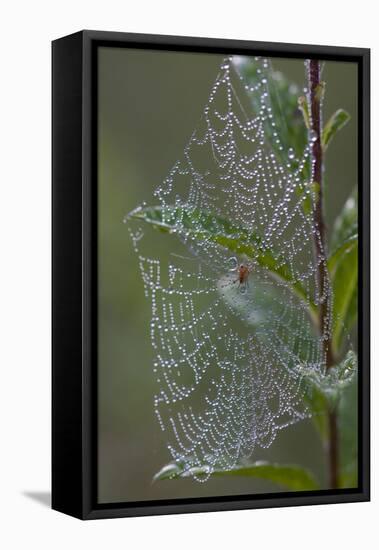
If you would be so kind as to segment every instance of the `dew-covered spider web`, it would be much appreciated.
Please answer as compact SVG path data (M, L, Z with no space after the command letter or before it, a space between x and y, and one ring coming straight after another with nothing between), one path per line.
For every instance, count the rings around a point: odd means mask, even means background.
M163 182L155 191L150 204L140 206L127 217L128 226L139 261L146 297L151 305L150 337L155 356L153 369L157 385L154 407L172 459L181 462L196 480L205 481L214 469L229 469L253 455L256 449L269 447L281 430L309 416L299 370L304 367L322 373L325 363L323 341L328 341L331 322L330 315L321 336L316 328L317 314L313 311L325 296L320 296L317 273L320 267L326 270L324 254L315 258L315 239L320 239L314 228L312 208L305 207L312 198L311 180L309 143L298 159L280 143L267 86L268 60L253 58L258 77L254 86L247 85L239 74L237 60L229 57L222 64L201 117L183 152ZM163 255L149 249L149 231L156 231L156 226L163 230L161 239L180 241L181 250ZM201 475L196 474L196 467L202 467Z

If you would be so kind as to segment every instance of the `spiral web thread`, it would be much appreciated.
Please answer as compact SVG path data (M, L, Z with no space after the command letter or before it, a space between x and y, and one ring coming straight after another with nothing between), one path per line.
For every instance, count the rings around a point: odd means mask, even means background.
M267 86L268 60L259 58L251 60L257 65L259 77L254 87L247 86L238 72L238 60L229 57L222 64L199 123L183 152L162 184L155 190L152 204L167 208L166 221L171 224L172 238L162 234L162 239L179 238L186 254L173 254L167 259L143 254L143 243L148 237L145 224L138 222L129 228L139 260L146 296L151 302L151 340L155 356L153 369L158 385L154 407L172 459L181 463L186 473L199 481L206 481L214 469L229 469L251 457L255 449L269 447L280 430L309 416L299 369L304 367L322 372L324 368L323 340L328 338L331 322L325 323L326 334L318 335L306 305L307 299L317 305L324 297L319 295L317 280L318 267L314 252L315 231L311 213L305 213L304 202L311 189L299 195L305 164L310 162L309 145L300 159L293 159L292 150L288 152L289 162L283 164L270 146L267 137L267 129L270 125L279 150L284 150L276 133ZM227 218L233 225L233 236L244 238L245 233L259 235L260 251L273 253L277 265L289 268L287 280L273 274L258 258L235 254L203 232L201 239L177 214L173 225L172 206L177 207L177 211L213 213L213 221L209 229L212 234L225 231L219 220ZM252 95L259 101L260 109L253 112L248 97ZM293 284L300 284L304 294L301 298L293 290ZM245 279L239 280L240 265L247 267ZM325 266L324 257L317 259Z

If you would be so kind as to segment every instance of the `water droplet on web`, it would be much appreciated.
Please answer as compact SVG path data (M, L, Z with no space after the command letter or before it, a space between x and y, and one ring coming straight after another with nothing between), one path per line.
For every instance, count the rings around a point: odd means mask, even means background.
M316 134L315 130L311 129L309 133L309 138L312 143L314 143L317 139L317 132Z
M292 160L295 158L295 153L293 148L289 148L288 153L288 157L291 161Z
M228 259L227 264L229 271L234 271L237 269L238 265L238 261L236 257L232 257Z

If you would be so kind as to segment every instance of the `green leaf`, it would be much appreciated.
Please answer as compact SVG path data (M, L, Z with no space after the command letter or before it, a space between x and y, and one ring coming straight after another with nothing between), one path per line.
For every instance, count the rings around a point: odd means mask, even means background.
M307 293L299 281L293 279L291 267L285 263L282 253L263 247L260 235L250 233L247 228L235 225L227 219L197 208L180 206L169 206L163 207L157 206L152 207L138 208L130 213L128 217L142 220L156 228L163 228L174 234L184 235L196 240L213 242L236 254L245 256L257 262L258 265L289 284L293 290L302 300L306 302L312 313L316 316L317 307L309 302Z
M315 490L319 489L319 485L311 473L306 469L296 465L284 465L259 461L249 465L237 466L228 470L216 469L211 474L212 477L227 477L234 476L251 477L268 480L281 486L294 491L309 490ZM173 472L169 479L191 477L192 475L203 476L208 475L210 470L208 464L201 467L183 468L179 473L180 467L176 462L165 466L154 476L153 480L167 479L167 471Z
M298 99L298 106L303 115L304 123L305 125L308 130L310 129L310 122L309 109L307 100L305 96L300 96Z
M356 284L353 293L352 293L349 305L346 311L345 318L345 326L348 330L349 329L353 326L356 321L357 317L358 301L358 284Z
M352 487L356 486L357 466L357 402L356 398L357 358L355 352L349 351L345 358L337 367L332 367L325 375L317 374L310 370L303 378L302 383L305 390L304 398L312 410L312 419L324 444L328 444L329 436L329 422L328 418L329 412L337 407L337 412L340 447L340 474L339 487Z
M334 249L332 253L329 256L327 263L329 270L329 272L332 276L335 272L337 267L338 267L338 263L342 260L345 255L350 253L353 249L357 247L358 243L358 235L354 234L340 245L338 248Z
M346 202L334 225L331 242L334 249L328 260L328 266L331 278L333 293L333 316L334 320L333 335L333 351L338 354L343 344L345 331L348 331L353 325L357 317L358 258L357 212L357 195L356 188Z
M329 435L328 408L328 400L324 394L316 387L311 385L304 379L302 383L305 390L303 399L308 405L312 413L312 421L321 439L325 443L328 441Z
M313 366L301 365L298 368L299 373L311 387L313 387L324 396L329 403L334 406L343 393L355 380L357 369L357 357L354 351L349 350L344 359L337 365L328 369L326 372L315 370Z
M315 97L316 101L321 102L322 102L325 94L325 89L326 85L324 81L322 81L318 83L315 89Z
M176 462L174 462L166 465L162 467L160 471L155 474L153 478L153 481L169 479L173 479L180 476L183 472L183 466Z
M301 382L304 389L304 400L308 405L312 412L312 420L319 434L322 441L327 444L329 437L329 426L328 415L331 408L338 407L338 420L343 423L342 428L344 432L341 439L348 433L350 438L354 436L354 424L349 420L345 420L346 416L349 415L349 407L353 410L352 405L345 406L346 398L351 395L351 388L356 386L357 357L354 352L350 351L342 362L336 367L332 367L326 374L316 373L311 369L303 369L303 377ZM348 450L343 451L344 457L351 455ZM348 459L348 469L351 465L353 459Z
M356 185L345 203L339 215L336 219L332 230L331 247L332 250L338 248L350 239L357 234L358 212L358 208L357 187Z
M355 245L346 253L342 257L338 263L333 273L332 279L333 295L333 314L334 322L332 342L334 351L338 353L342 346L345 334L351 328L357 317L357 297L358 275L358 241L355 239Z
M342 109L338 109L330 118L324 127L321 138L321 142L323 150L325 151L333 138L338 131L343 128L350 119L350 115L346 111Z

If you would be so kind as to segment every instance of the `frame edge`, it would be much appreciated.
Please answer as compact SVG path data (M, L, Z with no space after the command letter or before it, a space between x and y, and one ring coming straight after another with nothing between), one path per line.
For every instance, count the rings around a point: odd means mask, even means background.
M82 153L81 149L82 129L82 32L52 42L52 509L80 518L83 518L82 411L82 198Z

